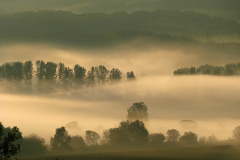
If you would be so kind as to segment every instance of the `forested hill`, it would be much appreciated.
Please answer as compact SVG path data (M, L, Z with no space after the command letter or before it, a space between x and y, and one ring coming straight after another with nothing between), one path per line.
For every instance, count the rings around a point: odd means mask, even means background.
M47 10L60 10L71 11L75 13L112 13L116 12L121 11L133 12L139 10L143 10L152 11L157 9L178 10L190 10L208 14L209 15L218 17L219 16L240 21L240 16L239 18L240 10L240 0L130 0L132 1L126 0L74 0L40 0L42 1L36 0L0 0L0 13L8 13L28 11Z
M152 12L144 11L139 11L131 13L123 12L119 12L112 14L97 13L81 14L75 14L71 12L61 11L52 11L27 12L11 14L12 15L0 15L0 34L1 32L0 41L33 41L56 42L87 44L110 43L117 41L122 41L140 37L153 37L158 39L174 41L190 41L190 39L185 38L181 38L181 36L193 39L217 37L234 37L240 39L240 23L233 20L228 20L221 18L212 18L206 15L189 11L182 12L180 11L171 11L157 10Z

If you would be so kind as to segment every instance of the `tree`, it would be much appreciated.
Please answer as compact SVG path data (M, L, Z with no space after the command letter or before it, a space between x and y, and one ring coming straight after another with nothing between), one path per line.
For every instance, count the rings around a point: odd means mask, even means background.
M84 80L86 72L86 69L85 68L80 66L77 64L74 66L74 74L75 84L76 86L80 86L84 84Z
M45 66L45 62L43 61L38 60L38 62L37 60L35 64L36 66L36 73L35 74L38 80L44 80L45 78L45 71L46 73Z
M189 74L197 74L196 68L195 67L191 67L189 70Z
M71 146L69 144L71 141L71 136L70 136L65 128L66 127L60 127L62 128L57 128L54 137L51 137L50 143L52 147L52 151L54 152L58 151L62 152L63 151L67 151L71 150Z
M179 142L187 145L196 145L197 143L197 134L194 133L190 131L189 132L185 132L184 135L179 138Z
M21 147L21 154L26 155L32 155L30 156L37 155L43 155L47 153L47 146L45 144L45 139L40 137L39 136L35 134L30 134L32 135L25 136L23 139L23 141Z
M211 135L207 138L207 143L210 144L216 144L218 141L217 137L213 134Z
M240 126L236 127L235 128L233 131L233 134L232 135L234 139L240 141Z
M14 62L12 67L13 69L13 79L19 82L21 82L23 78L23 63L21 62Z
M45 77L44 75L45 80L55 80L56 78L57 64L53 62L47 62L45 65Z
M96 78L99 85L102 85L106 83L108 76L109 71L107 70L105 66L101 65L100 65L96 67L95 68L95 78Z
M31 87L33 74L33 66L32 61L26 61L23 66L23 72L24 82L27 88Z
M122 72L118 69L113 68L110 72L109 75L109 80L110 84L117 82L120 82L122 78Z
M109 136L110 134L110 130L104 130L103 133L103 135L100 141L101 145L108 144L106 145L110 144L110 140Z
M167 133L167 141L170 142L177 142L179 137L180 137L180 135L179 131L178 131L174 129L170 129L172 130L168 130Z
M91 70L87 72L86 81L88 86L93 86L95 83L95 68L93 67L90 69Z
M135 122L125 121L123 121L121 122L119 127L115 128L111 128L109 131L109 140L111 145L116 146L144 146L148 141L149 132L148 131L145 127L144 123L142 121L136 120Z
M142 102L135 102L137 103L133 103L133 105L128 109L127 110L128 114L127 115L127 120L132 121L138 120L143 121L148 121L148 112L147 105L146 105Z
M128 81L136 80L136 78L133 72L134 71L130 71L129 73L128 71L126 77Z
M166 139L164 135L165 134L159 133L153 133L149 135L149 140L151 145L156 146L161 146L164 142Z
M100 138L100 135L94 131L92 131L88 130L87 132L86 130L85 136L85 140L87 144L91 146L98 145L98 142Z
M22 134L17 127L9 128L11 127L5 128L1 123L0 121L0 159L2 160L6 160L20 152L20 147L22 136Z
M80 149L84 149L86 146L86 145L82 136L76 135L77 136L72 136L71 139L70 145L74 148L78 150Z

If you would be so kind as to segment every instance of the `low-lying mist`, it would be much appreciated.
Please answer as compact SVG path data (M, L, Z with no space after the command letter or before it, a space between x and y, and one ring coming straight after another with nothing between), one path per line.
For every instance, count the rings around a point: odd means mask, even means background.
M127 110L134 102L144 102L148 107L149 117L149 121L146 125L150 133L155 132L161 132L165 134L168 129L178 129L182 135L187 130L181 127L179 123L182 120L194 120L199 126L191 130L201 136L208 136L214 133L218 139L226 139L232 136L232 130L240 124L239 113L240 99L239 101L240 90L239 77L235 76L228 77L222 76L173 76L172 73L177 68L193 66L209 63L213 65L222 65L228 63L236 63L238 59L232 55L224 54L200 54L199 50L189 47L190 51L186 52L188 48L173 49L161 48L151 45L144 48L137 42L132 43L136 45L124 44L114 48L102 49L93 49L89 50L58 48L52 46L40 45L19 44L2 46L0 48L1 64L7 62L32 60L34 62L37 60L52 61L57 63L62 62L67 66L72 67L76 64L83 66L88 70L93 66L104 65L110 70L112 68L119 68L123 73L124 78L127 71L134 71L137 81L131 82L124 82L117 84L92 87L60 93L41 95L28 95L1 93L0 98L0 113L1 121L4 126L17 126L24 135L35 133L46 139L46 143L49 143L50 138L54 135L55 129L65 125L70 122L77 121L80 127L76 129L67 129L71 135L84 135L86 130L95 130L101 134L102 130L118 126L120 121L126 120Z

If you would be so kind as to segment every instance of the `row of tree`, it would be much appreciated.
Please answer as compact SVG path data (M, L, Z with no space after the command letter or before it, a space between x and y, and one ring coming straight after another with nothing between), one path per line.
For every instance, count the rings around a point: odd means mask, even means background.
M100 65L92 68L88 71L83 67L77 64L73 68L73 69L66 66L62 63L46 62L39 60L35 64L35 71L34 69L32 61L26 61L25 63L21 62L16 62L6 63L0 66L0 80L5 80L11 84L11 87L17 87L17 89L33 90L33 86L34 86L35 91L39 93L61 91L66 90L70 90L74 88L79 88L83 86L91 86L98 85L111 84L120 82L123 78L122 73L119 69L115 68L109 71L104 65ZM127 72L126 77L127 80L137 80L132 70L131 72ZM34 77L36 79L36 83L33 85L33 81Z
M228 76L235 75L240 75L240 63L235 64L233 63L229 63L231 64L227 64L223 67L224 66L216 66L205 64L207 65L201 65L200 67L196 68L195 67L185 68L178 69L173 72L174 75L192 75L197 74L214 75L224 75Z
M50 149L49 151L44 139L35 134L27 135L29 136L22 137L22 134L17 127L10 128L4 128L0 122L0 159L7 159L13 155L19 152L21 147L21 155L26 155L30 156L37 155L43 155L49 153L58 153L81 152L103 151L107 151L113 149L119 150L123 149L144 148L171 147L191 146L202 145L214 145L218 144L218 139L212 134L211 136L198 138L197 134L190 131L185 133L181 136L178 130L174 129L167 130L166 135L162 133L150 133L145 126L144 122L139 120L140 119L146 121L148 120L147 107L143 102L136 102L127 110L128 114L127 115L128 120L120 122L119 126L117 127L104 130L101 137L97 132L89 130L85 132L85 137L79 136L80 135L74 136L69 135L67 130L63 127L57 128L55 134L50 141ZM232 136L234 140L240 142L240 125L233 130L233 136ZM131 113L135 112L135 114Z

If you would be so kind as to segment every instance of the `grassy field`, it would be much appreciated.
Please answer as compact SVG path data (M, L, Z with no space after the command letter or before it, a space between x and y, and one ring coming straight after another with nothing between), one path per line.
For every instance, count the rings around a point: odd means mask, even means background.
M94 153L89 154L67 155L60 155L40 157L36 157L20 158L22 160L239 160L240 158L240 149L232 146L226 145L224 146L213 146L195 147L177 148L173 148L149 150L128 151L116 152Z

